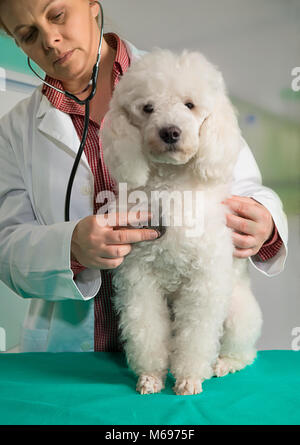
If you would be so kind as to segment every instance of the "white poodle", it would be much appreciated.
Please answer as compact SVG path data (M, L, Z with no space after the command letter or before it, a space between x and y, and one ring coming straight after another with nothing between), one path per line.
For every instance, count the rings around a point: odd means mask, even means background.
M114 272L113 281L116 291L115 306L120 316L120 329L129 366L138 376L137 390L143 394L159 392L163 387L168 368L176 379L174 390L179 395L196 394L202 392L202 382L214 375L221 376L241 369L253 362L256 355L255 343L260 334L262 319L259 307L251 291L246 260L234 260L231 230L227 227L225 214L229 211L222 202L230 193L233 170L238 155L241 138L235 111L227 96L222 74L200 53L184 51L180 56L169 51L157 49L133 63L116 87L102 133L104 160L110 172L118 183L127 183L128 192L138 190L146 193L150 204L153 191L164 191L183 196L185 191L193 191L193 206L199 205L202 212L193 224L185 221L182 207L173 205L163 212L171 214L171 223L159 239L132 244L131 252ZM172 216L181 218L182 224L172 224Z

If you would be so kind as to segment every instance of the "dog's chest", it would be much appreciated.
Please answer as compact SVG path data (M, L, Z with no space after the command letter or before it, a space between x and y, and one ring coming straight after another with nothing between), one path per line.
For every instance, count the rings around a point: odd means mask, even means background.
M194 211L191 219L192 225L188 223L183 208L180 212L181 219L175 213L176 206L174 205L169 207L168 213L170 225L164 225L165 233L156 240L139 243L134 247L136 259L142 263L147 262L160 285L168 292L176 292L184 281L189 279L195 272L200 274L201 268L205 269L205 264L214 253L212 247L216 242L222 243L224 236L229 236L225 229L225 219L224 214L225 210L221 204L221 198L216 194L211 194L203 192L199 204L199 215ZM176 215L181 224L177 225L174 224ZM177 205L177 211L179 211L180 206ZM195 200L191 202L196 205Z

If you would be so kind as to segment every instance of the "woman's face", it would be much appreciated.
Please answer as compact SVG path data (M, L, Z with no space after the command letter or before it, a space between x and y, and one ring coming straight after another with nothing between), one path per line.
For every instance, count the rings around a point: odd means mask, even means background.
M67 82L75 78L84 79L89 76L95 62L99 40L99 29L95 19L99 12L99 5L88 0L2 0L0 9L1 19L23 51L49 75L54 78ZM60 60L65 54L66 58ZM92 53L95 57L91 58Z

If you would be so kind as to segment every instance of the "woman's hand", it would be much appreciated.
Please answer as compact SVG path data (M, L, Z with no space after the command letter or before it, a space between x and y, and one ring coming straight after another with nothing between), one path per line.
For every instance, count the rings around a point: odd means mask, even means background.
M127 228L128 222L128 214L120 213L116 213L116 224L104 226L103 220L108 218L109 215L91 215L84 218L77 224L73 232L71 244L71 251L72 257L85 267L95 269L113 269L117 267L124 261L124 257L129 254L132 248L130 243L134 243L148 240L152 240L158 237L158 233L154 230L145 228ZM142 218L146 225L151 216L149 213L139 215L139 218L134 221L131 213L130 218L130 222L133 226L137 220L140 224ZM119 221L122 221L122 225L119 225Z
M228 227L235 231L232 233L233 241L235 247L233 255L238 258L246 258L255 255L260 249L266 240L268 240L272 234L274 229L274 223L270 212L262 205L252 198L237 196L234 195L223 202L236 214L227 214L226 217Z

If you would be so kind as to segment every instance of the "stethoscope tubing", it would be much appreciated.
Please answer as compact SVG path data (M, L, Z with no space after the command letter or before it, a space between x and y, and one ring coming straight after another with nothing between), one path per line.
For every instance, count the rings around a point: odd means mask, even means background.
M74 180L80 160L85 147L88 131L90 110L90 106L89 101L86 101L85 106L85 111L84 126L82 138L80 144L70 175L67 188L65 200L65 205L64 214L65 222L70 221L70 206L71 194Z

